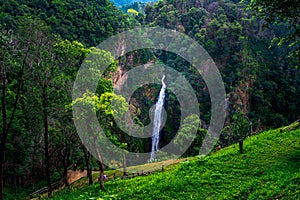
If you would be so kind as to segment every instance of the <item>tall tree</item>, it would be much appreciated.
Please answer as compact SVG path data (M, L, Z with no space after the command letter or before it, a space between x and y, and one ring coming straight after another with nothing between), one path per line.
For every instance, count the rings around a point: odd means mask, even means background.
M123 149L123 167L124 171L123 172L124 176L127 175L126 168L126 157L127 141L126 134L120 129L126 129L127 124L126 120L121 120L125 118L126 111L128 111L128 105L126 102L125 98L119 95L115 95L114 93L106 92L101 95L99 101L100 106L97 112L98 118L102 127L105 129L107 137L116 145L122 149ZM113 104L118 106L112 106L112 102L114 103ZM120 124L116 124L116 119L119 123Z
M18 109L23 86L25 73L27 66L25 61L26 61L29 55L29 49L26 41L19 39L17 33L16 35L10 30L2 30L0 33L0 55L1 53L0 62L0 70L1 98L1 103L2 131L0 141L0 200L4 199L4 192L3 167L5 159L5 153L7 141L13 122L16 116L16 112ZM8 96L12 99L10 102L7 102ZM7 93L9 90L9 94Z
M90 51L90 48L86 48L83 44L77 41L71 42L67 40L63 40L56 44L55 45L55 52L58 56L59 66L62 66L62 71L56 77L54 81L54 85L56 86L57 90L53 93L52 98L54 101L54 117L56 121L56 127L60 133L60 141L57 142L56 146L63 149L62 154L61 153L62 159L63 171L62 175L65 185L68 186L68 168L70 164L70 153L75 151L82 145L76 132L72 119L72 114L71 109L68 109L67 105L70 105L72 101L71 97L72 87L79 67L82 62ZM87 167L89 178L91 177L90 168L89 166ZM89 179L89 183L91 183L93 179ZM88 156L84 151L85 158ZM89 159L87 159L87 163L89 163ZM64 141L62 145L61 141Z
M233 141L230 141L233 143L238 142L239 144L239 150L242 155L243 151L243 142L245 138L251 134L251 123L248 118L244 113L240 112L237 112L232 115L232 120L230 125L225 127L223 131L227 132L228 136L232 136Z
M80 83L77 87L81 87L81 92L79 97L72 102L73 105L76 105L77 108L86 108L79 111L80 119L85 121L85 123L80 125L86 126L84 129L86 133L85 138L85 145L88 145L90 151L92 150L98 161L100 170L100 175L99 180L101 189L104 189L104 163L102 154L97 147L97 141L101 140L100 133L94 130L98 130L95 128L97 125L90 122L93 113L87 111L97 112L101 107L100 103L100 98L101 94L108 92L112 92L112 82L109 78L111 72L116 70L117 63L114 59L109 52L95 48L92 48L92 50L85 62L89 66L88 70L94 75L92 76L81 78ZM98 83L96 91L94 92L89 91L87 85L92 82ZM106 65L104 64L110 63L109 67L104 72L99 70L99 66ZM100 80L97 79L101 76Z
M46 177L48 188L48 196L51 196L52 191L51 182L50 166L49 143L49 118L51 110L50 102L51 100L50 96L56 89L53 85L55 79L55 75L59 74L58 60L54 48L54 44L57 43L57 39L51 33L49 27L45 25L43 21L29 18L24 18L22 24L19 29L21 34L25 36L29 36L28 40L30 47L30 55L26 62L31 69L32 77L32 87L35 88L38 92L36 95L39 100L41 108L42 113L40 113L43 117L44 143L45 167Z

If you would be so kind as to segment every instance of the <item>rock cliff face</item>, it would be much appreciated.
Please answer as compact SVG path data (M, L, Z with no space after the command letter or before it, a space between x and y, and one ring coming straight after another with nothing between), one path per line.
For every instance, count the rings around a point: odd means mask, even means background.
M128 73L127 75L126 72L122 66L120 65L119 65L116 71L113 76L113 83L114 87L118 88L121 83L126 81L128 77Z
M133 58L134 60L134 55L129 55L126 59L126 61L122 64L123 63L119 64L119 65L116 71L113 75L113 81L114 87L118 88L121 84L126 83L126 81L128 77L128 73L127 73L130 69L128 70L126 66L138 66L138 65L134 63ZM155 62L152 60L151 60L146 63L140 66L141 67L145 69L152 66L151 65Z
M149 126L153 120L153 107L156 102L161 86L158 84L149 83L144 85L141 87L136 89L130 98L129 103L130 116L136 124L141 124L144 126ZM160 140L159 147L162 147L167 144L173 139L174 135L177 131L179 125L180 119L180 112L177 105L179 104L176 98L172 99L168 98L171 91L167 90L166 93L166 97L164 105L164 118L163 122L164 126L160 133ZM132 66L140 67L145 69L149 68L154 64L156 59L150 59L145 63L143 63L142 59L135 59L138 57L137 53L132 53L127 55L119 61L119 65L116 71L113 76L113 81L114 87L118 89L125 84L127 84L127 78L129 81L132 74L127 73L134 67ZM144 144L144 149L138 150L143 152L147 152L151 151L151 137L147 139L140 139ZM144 75L140 74L141 78ZM174 119L179 117L179 119Z

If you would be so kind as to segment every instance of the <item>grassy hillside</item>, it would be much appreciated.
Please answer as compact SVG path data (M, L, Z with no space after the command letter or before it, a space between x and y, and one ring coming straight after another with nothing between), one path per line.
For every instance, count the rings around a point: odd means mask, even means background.
M108 181L106 184L106 191L100 191L99 184L87 187L80 187L76 183L69 188L60 191L55 194L53 199L300 199L300 129L292 131L282 132L278 129L264 132L258 135L252 136L245 141L244 147L245 149L244 154L239 154L237 145L229 146L210 156L203 158L196 158L167 167L165 172L157 172L152 175L125 180Z

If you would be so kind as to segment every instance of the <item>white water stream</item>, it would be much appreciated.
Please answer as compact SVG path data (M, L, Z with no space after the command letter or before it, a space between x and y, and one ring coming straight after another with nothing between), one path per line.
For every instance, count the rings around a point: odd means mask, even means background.
M162 88L161 88L157 102L155 106L153 123L152 136L152 146L150 158L150 162L152 162L156 160L155 152L158 150L159 140L159 134L160 128L163 118L163 106L165 97L165 93L166 85L164 82L165 75L163 75L162 80Z

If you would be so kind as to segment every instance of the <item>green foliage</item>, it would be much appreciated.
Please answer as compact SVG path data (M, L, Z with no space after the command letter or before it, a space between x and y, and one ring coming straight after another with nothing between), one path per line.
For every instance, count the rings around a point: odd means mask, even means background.
M276 42L280 47L284 43L288 43L291 50L291 55L299 64L300 58L300 38L299 40L300 34L300 9L298 0L290 0L286 1L274 0L251 0L247 8L257 15L266 20L267 23L272 26L283 25L281 24L287 25L288 29L281 35L277 34L276 35L272 42Z
M118 118L122 119L125 114L128 110L128 105L124 97L111 93L110 93L107 92L100 95L99 102L95 105L100 108L97 111L98 116L102 118L106 118L106 120L104 121L112 123L114 118Z
M71 41L77 40L88 46L95 46L97 45L106 38L114 34L131 26L128 16L124 15L121 11L114 7L112 3L107 0L93 1L95 0L81 1L71 0L63 1L59 0L51 1L44 1L38 2L16 0L17 1L1 1L0 6L0 14L1 18L0 23L5 25L9 28L17 29L18 23L18 19L23 16L35 16L45 21L49 25L51 26L53 32L60 35L62 37Z
M250 9L257 11L259 11L259 14L264 16L267 20L268 21L272 21L278 18L287 19L296 19L297 21L297 16L299 16L299 5L297 0L290 0L286 2L279 1L279 0L275 1L269 0L251 0L249 6ZM296 21L293 23L297 23Z
M186 146L184 144L188 141L194 138L200 124L200 120L198 116L193 114L185 118L178 133L178 135L173 143L178 144L182 146Z
M235 143L240 140L244 140L245 138L251 134L250 125L251 127L251 125L246 116L241 112L237 112L232 115L232 118L231 125L225 127L223 131L227 132L227 135L231 135L234 139L231 144Z
M192 143L186 151L183 156L185 157L188 156L195 156L199 154L200 148L203 144L203 140L207 134L207 132L205 129L201 129L201 123L199 118L197 115L193 114L185 118L181 127L176 136L176 139L174 140L174 144L176 144L178 148L182 150L186 149L186 146L189 141L193 141Z
M139 12L133 9L129 9L128 8L127 13L132 13L137 16L138 16L139 13L137 13Z

